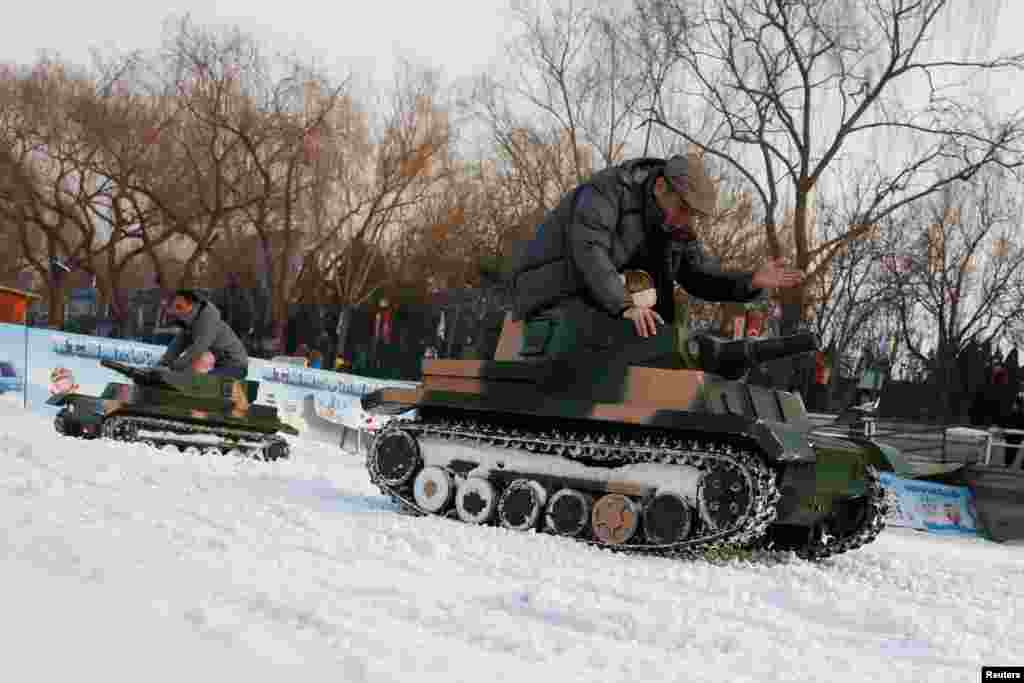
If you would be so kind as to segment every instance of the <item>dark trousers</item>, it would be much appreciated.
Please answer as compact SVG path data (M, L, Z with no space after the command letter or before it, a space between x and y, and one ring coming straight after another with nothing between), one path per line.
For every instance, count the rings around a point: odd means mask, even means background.
M688 367L679 350L679 333L673 324L659 325L656 336L644 338L638 335L631 320L616 318L579 300L570 300L558 309L549 311L525 320L520 356L524 360L569 360L577 362L585 361L597 365L614 361L630 365L674 369Z
M225 366L216 367L209 371L210 375L229 377L239 380L245 380L247 376L247 368L244 368Z

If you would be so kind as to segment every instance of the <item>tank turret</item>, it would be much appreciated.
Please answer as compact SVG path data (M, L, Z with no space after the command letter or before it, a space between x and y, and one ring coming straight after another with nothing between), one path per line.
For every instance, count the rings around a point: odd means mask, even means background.
M819 350L819 341L817 335L810 332L803 332L792 335L770 338L746 338L735 340L728 340L706 334L696 335L688 340L688 352L698 361L699 369L716 374L726 379L736 380L745 377L752 368L762 363Z
M131 384L109 383L98 398L71 391L51 395L48 404L62 407L55 419L55 428L61 434L91 438L103 437L124 441L143 442L156 446L172 445L183 449L196 448L204 451L236 452L266 459L287 458L289 451L288 443L278 433L298 434L295 428L279 420L276 408L257 404L259 383L214 375L172 371L166 368L139 367L102 359L101 365L131 380Z

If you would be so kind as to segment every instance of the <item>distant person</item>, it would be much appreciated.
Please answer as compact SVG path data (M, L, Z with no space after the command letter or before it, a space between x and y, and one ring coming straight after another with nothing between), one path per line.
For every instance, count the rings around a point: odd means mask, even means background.
M1009 415L1003 418L1000 422L1000 426L1006 429L1020 430L1024 430L1024 396L1018 394L1015 399ZM1014 444L1014 446L1006 446L1004 459L1006 467L1010 467L1013 463L1017 455L1018 450L1017 445L1024 441L1024 435L1020 434L1006 434L1005 441L1009 444ZM1024 469L1024 460L1021 461L1021 469Z
M181 328L157 364L178 371L186 371L191 369L204 353L209 352L214 358L214 364L208 374L231 377L241 380L246 378L248 370L248 355L242 342L227 323L222 319L219 311L211 302L192 290L182 289L175 293L170 314L175 318L174 324Z

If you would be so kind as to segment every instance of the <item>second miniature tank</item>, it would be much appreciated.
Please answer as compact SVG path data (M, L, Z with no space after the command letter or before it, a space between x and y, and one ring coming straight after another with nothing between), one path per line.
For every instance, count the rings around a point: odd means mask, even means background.
M108 438L121 441L142 442L156 446L171 445L184 449L193 447L203 451L234 452L269 460L289 457L289 444L279 433L297 435L298 431L278 418L276 407L256 405L259 383L212 375L133 366L104 359L100 364L131 379L133 383L109 383L99 397L83 395L75 390L55 393L46 403L62 407L55 418L55 428L60 434L88 438Z

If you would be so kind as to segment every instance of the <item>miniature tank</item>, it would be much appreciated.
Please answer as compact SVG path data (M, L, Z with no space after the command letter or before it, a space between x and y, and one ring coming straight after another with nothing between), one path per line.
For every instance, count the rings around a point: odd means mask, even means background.
M681 342L671 326L646 339L638 337L627 320L624 326L603 338L606 350L557 360L426 361L421 386L415 389L383 389L363 398L364 409L396 416L415 408L414 419L396 418L377 434L366 461L372 481L409 514L442 516L473 524L496 524L514 530L543 530L611 549L684 557L710 556L720 549L753 548L794 551L805 559L817 560L871 543L883 529L887 505L877 470L908 470L895 450L867 440L814 433L800 395L746 383L744 377L755 364L817 349L817 337L809 332L781 338L726 340L704 334ZM518 346L515 321L506 320L497 357ZM697 360L700 369L684 369L684 357Z
M46 403L62 407L54 421L56 432L66 435L88 438L108 438L122 441L147 443L156 446L172 445L182 449L193 447L205 452L238 453L268 460L287 458L289 454L288 442L277 433L299 434L295 428L278 420L276 407L256 405L259 383L218 376L140 367L104 360L100 364L131 379L133 384L109 383L100 397L85 396L73 390L54 394Z

